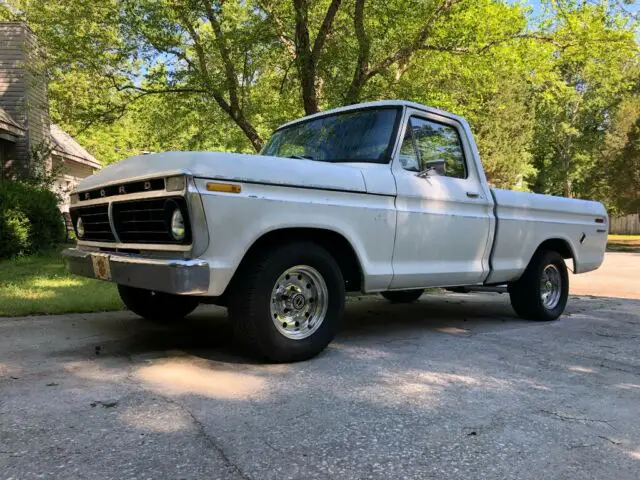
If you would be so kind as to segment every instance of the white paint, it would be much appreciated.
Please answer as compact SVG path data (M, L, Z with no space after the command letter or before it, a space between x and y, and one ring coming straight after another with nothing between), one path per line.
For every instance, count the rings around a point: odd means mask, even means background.
M309 160L242 154L211 152L167 152L155 154L132 157L104 168L96 174L84 180L79 186L79 190L87 190L102 186L140 179L154 178L179 174L184 174L201 177L284 185L304 186L318 188L337 189L364 192L365 188L363 177L359 169L349 164L334 164Z
M312 228L327 229L342 235L350 241L364 270L365 291L376 291L388 289L393 274L391 262L395 232L396 216L393 196L369 195L253 184L243 184L241 194L206 192L206 179L196 179L196 185L202 196L210 238L208 250L200 257L207 259L211 265L210 295L218 295L223 292L247 250L264 234L274 230L288 228Z
M603 261L607 237L606 231L607 225L594 223L596 217L608 218L604 205L596 202L496 189L494 192L497 200L498 230L492 260L494 270L487 280L492 283L509 281L517 279L526 267L537 247L545 240L558 238L568 242L574 255L575 273L583 273L598 268ZM580 238L584 232L586 236L584 242L580 244Z
M420 177L414 172L405 170L400 163L398 147L394 157L392 169L397 185L397 230L393 263L394 275L391 289L437 286L480 284L489 272L488 258L490 245L489 238L493 230L493 199L480 187L485 177L480 175L481 167L470 159L476 158L471 147L464 134L464 122L411 108L406 110L399 138L403 138L409 117L416 116L452 125L460 131L467 162L468 177L464 179L433 175L427 178ZM473 199L467 196L468 192L479 196Z
M595 224L595 217L606 217L606 211L600 203L495 189L497 220L494 215L494 200L486 180L469 126L462 117L408 102L386 101L367 104L363 106L402 106L402 117L391 164L332 164L308 160L222 153L194 152L172 152L134 157L108 167L80 183L79 190L87 190L113 183L178 174L192 175L202 198L209 237L208 247L199 257L211 264L210 296L222 294L248 249L265 233L285 228L312 228L330 230L342 235L351 243L362 267L365 291L506 282L520 277L538 246L547 239L562 239L569 244L574 254L577 273L593 270L602 263L607 233L598 233L598 229L607 229L607 224ZM468 179L435 176L421 178L401 167L398 157L399 146L408 117L413 114L454 125L460 133L467 162ZM208 179L231 180L242 185L241 194L208 192L205 185ZM323 113L315 116L363 107L359 104ZM587 236L582 244L579 240L583 233Z

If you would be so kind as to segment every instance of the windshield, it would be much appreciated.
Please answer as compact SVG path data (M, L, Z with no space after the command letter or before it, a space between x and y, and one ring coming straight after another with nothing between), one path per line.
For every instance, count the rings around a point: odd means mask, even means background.
M391 142L399 110L396 106L349 111L321 117L299 123L277 130L262 150L261 155L309 159L327 162L353 162L386 163L390 160Z

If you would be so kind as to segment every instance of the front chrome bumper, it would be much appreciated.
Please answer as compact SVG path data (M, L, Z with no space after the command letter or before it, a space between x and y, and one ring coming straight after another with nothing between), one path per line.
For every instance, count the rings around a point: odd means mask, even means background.
M115 282L119 284L151 290L183 295L206 295L209 287L210 273L208 262L201 260L165 259L144 258L132 255L114 254L88 251L75 248L64 249L62 254L67 264L67 268L71 273L82 276Z

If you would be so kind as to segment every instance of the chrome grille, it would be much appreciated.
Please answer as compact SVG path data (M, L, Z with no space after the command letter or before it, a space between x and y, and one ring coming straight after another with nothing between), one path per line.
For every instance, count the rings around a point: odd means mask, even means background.
M76 230L78 218L82 219L85 233L82 239L92 241L102 241L115 242L115 237L110 227L108 209L108 204L102 204L93 206L81 207L72 209L70 213L74 227Z
M183 197L169 197L144 200L139 200L119 202L114 202L112 206L112 215L115 228L120 241L124 243L178 244L191 244L191 238L187 208ZM184 240L178 242L170 235L170 218L175 208L180 208L187 228Z

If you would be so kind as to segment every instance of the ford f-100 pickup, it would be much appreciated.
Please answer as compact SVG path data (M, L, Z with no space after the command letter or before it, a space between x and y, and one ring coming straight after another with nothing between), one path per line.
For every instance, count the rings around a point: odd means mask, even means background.
M160 322L182 319L203 302L227 306L236 337L261 357L281 362L307 359L322 351L334 337L342 320L346 292L379 292L391 302L415 302L426 287L507 286L515 313L530 320L554 320L561 315L567 302L569 283L566 261L571 259L574 273L590 272L602 265L609 217L601 203L490 188L469 125L463 118L407 101L383 101L349 106L308 116L279 127L259 154L172 152L136 156L111 165L81 182L73 194L70 212L78 240L76 247L64 251L70 272L117 283L123 303L137 315Z

